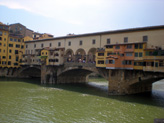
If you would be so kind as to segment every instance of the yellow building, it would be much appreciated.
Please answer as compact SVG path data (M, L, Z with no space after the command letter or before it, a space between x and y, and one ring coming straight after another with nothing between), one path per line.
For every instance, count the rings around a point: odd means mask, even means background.
M107 55L106 54L105 48L98 48L96 54L96 67L101 67L105 68L106 66L106 62L105 64L106 58Z
M22 54L24 54L25 50L24 45L24 41L21 35L14 35L9 33L9 26L4 24L0 23L0 67L9 67L7 68L12 67L12 68L16 67L20 67L22 59Z
M2 23L0 23L0 67L7 67L7 58L8 60L7 53L8 53L7 50L8 41L9 31L9 26Z
M8 48L8 67L20 67L20 66L22 62L22 56L24 53L25 52L24 47L24 41L22 37L21 36L17 36L9 34L11 35L9 35Z

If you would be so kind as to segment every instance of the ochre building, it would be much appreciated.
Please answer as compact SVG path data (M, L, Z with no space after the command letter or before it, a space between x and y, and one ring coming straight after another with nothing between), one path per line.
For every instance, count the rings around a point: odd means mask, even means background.
M22 61L22 57L25 51L24 42L22 35L16 35L9 32L9 26L2 23L0 23L0 67L4 68L8 67L6 68L17 68L21 66Z

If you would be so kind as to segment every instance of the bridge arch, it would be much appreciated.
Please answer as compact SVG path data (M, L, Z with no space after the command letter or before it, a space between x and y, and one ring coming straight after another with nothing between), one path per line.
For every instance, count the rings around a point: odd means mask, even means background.
M88 75L94 72L97 73L99 72L95 69L91 69L86 67L82 68L76 67L71 68L73 67L68 67L70 68L67 68L63 70L59 73L58 72L57 79L57 83L81 83L88 82Z

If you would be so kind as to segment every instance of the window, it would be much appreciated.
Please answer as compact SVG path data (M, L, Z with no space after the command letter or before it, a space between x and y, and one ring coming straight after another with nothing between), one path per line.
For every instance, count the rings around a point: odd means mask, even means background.
M115 64L115 60L109 60L109 64Z
M2 44L3 43L0 43L0 47Z
M4 65L6 65L6 62L4 61L1 63Z
M12 50L10 48L9 53L12 53Z
M142 49L143 48L143 44L139 44L139 49Z
M79 45L82 45L82 39L79 43Z
M28 45L26 45L26 48L28 48Z
M2 56L2 59L6 59L6 56Z
M18 54L18 50L15 50L15 54Z
M11 56L9 56L9 59L11 59Z
M20 48L20 45L16 44L16 48Z
M96 42L96 40L94 38L92 41L92 44L95 44Z
M98 53L98 56L104 56L104 53Z
M21 45L21 49L24 49L24 47L25 46Z
M34 48L36 48L36 44L34 44Z
M1 53L1 48L0 51Z
M126 65L132 65L132 61L128 60L126 60L121 62L123 63L121 64Z
M126 56L132 56L134 54L132 53L126 53Z
M18 41L16 40L18 39L14 39L14 42Z
M61 45L61 42L58 42L58 47L62 46Z
M13 44L9 44L9 47L13 47Z
M71 41L69 41L68 44L68 46L71 46Z
M11 39L10 37L10 41L13 41L12 37Z
M135 44L135 49L138 49L138 44Z
M113 48L113 45L106 45L106 48Z
M164 61L159 61L159 65L160 67L164 67Z
M138 57L138 53L136 51L135 53L135 57Z
M31 55L33 52L33 50L31 50Z
M124 37L124 43L128 43L128 37Z
M11 65L11 61L8 61L8 65Z
M148 36L143 36L143 42L147 42L148 40Z
M49 47L53 46L52 45L52 43L49 43Z
M20 38L19 40L18 38L18 42L21 42Z
M7 44L4 44L4 48L6 45Z
M4 38L4 41L6 41L6 38Z
M44 44L41 44L41 48L45 47L44 46Z
M143 62L134 62L134 66L143 66Z
M2 39L2 37L0 37L0 42Z
M114 49L120 49L120 46L118 45L114 47L116 48Z
M110 44L110 38L107 39L107 44Z
M100 60L99 59L98 64L104 64L104 60Z
M14 63L15 66L19 65L17 64L19 63Z
M127 45L127 49L131 49L132 47L132 45Z
M2 51L5 53L5 50Z
M1 37L3 33L1 32L3 31L0 31L0 35Z
M142 52L140 52L139 55L139 57L142 57Z

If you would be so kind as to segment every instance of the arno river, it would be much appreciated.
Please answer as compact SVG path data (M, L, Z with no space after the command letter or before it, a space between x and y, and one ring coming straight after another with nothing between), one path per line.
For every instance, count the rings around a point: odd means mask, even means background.
M153 123L155 118L164 118L164 81L155 84L152 93L136 95L124 96L107 96L106 88L99 83L100 88L95 87L93 83L89 84L68 85L60 85L48 86L37 84L39 80L35 79L10 79L0 78L0 123L54 123L52 122L59 123Z

